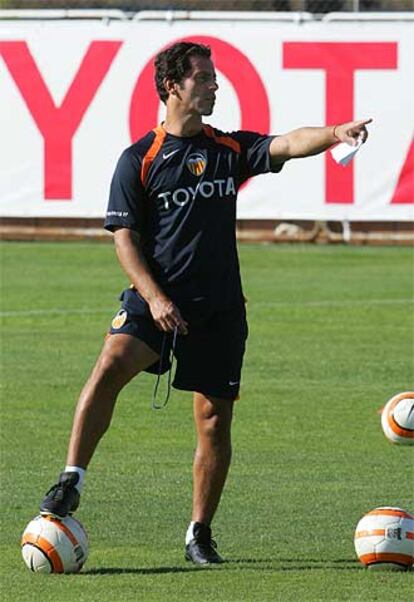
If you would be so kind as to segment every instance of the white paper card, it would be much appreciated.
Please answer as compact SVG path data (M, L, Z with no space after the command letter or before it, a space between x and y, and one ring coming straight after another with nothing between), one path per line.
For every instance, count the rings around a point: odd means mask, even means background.
M362 144L362 137L360 137L357 142L355 146L350 145L345 142L341 143L334 147L331 151L332 156L337 163L346 166L353 158L360 148Z

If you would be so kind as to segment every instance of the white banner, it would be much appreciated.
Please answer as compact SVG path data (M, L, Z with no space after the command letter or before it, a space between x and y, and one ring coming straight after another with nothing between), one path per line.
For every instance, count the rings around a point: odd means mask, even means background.
M369 140L346 168L335 164L329 153L288 163L280 174L254 177L239 194L238 218L410 221L413 217L414 191L413 100L412 59L414 55L414 22L335 22L217 21L125 21L111 22L62 20L58 21L0 21L0 166L0 215L16 217L103 217L111 178L119 153L162 120L163 110L154 90L152 59L159 50L178 39L189 38L211 45L220 87L215 112L207 122L225 131L244 129L280 134L301 126L332 124L358 118L373 117Z

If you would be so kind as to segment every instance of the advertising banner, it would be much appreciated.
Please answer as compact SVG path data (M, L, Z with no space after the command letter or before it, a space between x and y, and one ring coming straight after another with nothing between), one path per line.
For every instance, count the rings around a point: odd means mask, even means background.
M90 21L84 20L0 21L0 215L12 217L103 217L111 178L120 152L163 120L164 109L155 92L153 62L155 54L174 41L191 39L210 46L217 71L219 88L214 114L204 121L226 132L241 129L280 134L302 126L315 126L373 117L369 139L347 167L336 164L329 153L288 162L280 174L259 176L249 181L239 193L238 218L243 219L274 219L404 221L413 219L414 189L414 87L412 83L412 58L414 54L414 22L326 22L230 21L212 20L163 21Z

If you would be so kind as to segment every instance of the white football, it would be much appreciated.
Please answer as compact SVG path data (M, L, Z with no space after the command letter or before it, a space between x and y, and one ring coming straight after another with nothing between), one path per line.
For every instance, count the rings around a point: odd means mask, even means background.
M414 564L414 516L402 509L395 507L379 507L367 513L359 522L356 528L354 539L355 550L361 563L372 569L391 568L403 570L409 569Z
M70 516L61 520L48 516L39 516L29 522L22 536L22 555L26 566L34 572L51 573L74 573L79 572L88 557L88 538L85 530L78 520Z
M410 445L414 445L414 392L403 392L392 397L386 404L381 415L381 423L384 434L391 442L399 444Z

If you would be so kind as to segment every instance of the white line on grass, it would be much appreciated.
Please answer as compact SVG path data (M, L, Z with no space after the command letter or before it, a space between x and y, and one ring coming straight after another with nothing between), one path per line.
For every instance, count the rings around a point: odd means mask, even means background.
M383 305L406 304L410 304L414 303L414 298L408 298L404 299L369 299L347 300L336 301L334 300L323 300L299 302L285 302L269 301L253 302L251 305L263 307L304 307L302 308L311 307L348 307L368 305Z
M278 307L282 308L301 307L341 307L369 305L382 305L405 304L410 304L414 303L414 298L407 298L403 299L366 299L337 301L333 300L325 300L298 302L258 301L250 301L247 306L256 307ZM50 308L34 310L12 310L0 311L0 317L22 317L39 316L62 315L81 315L112 314L116 312L118 308L105 308L96 309L88 308Z
M110 312L114 313L118 310L114 307L110 308L97 309L87 308L50 308L35 310L16 310L0 311L0 317L20 317L60 315L84 315L101 314Z

